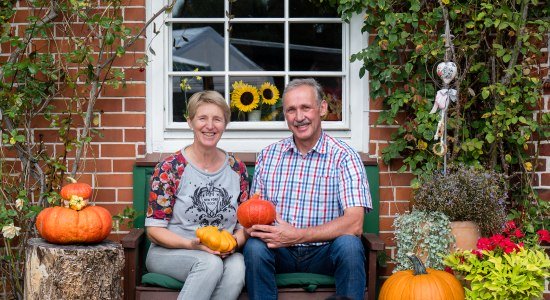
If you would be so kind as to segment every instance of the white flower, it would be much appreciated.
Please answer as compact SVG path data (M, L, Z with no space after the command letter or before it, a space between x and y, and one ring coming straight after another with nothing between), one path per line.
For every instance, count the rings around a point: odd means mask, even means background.
M22 209L24 204L24 200L19 198L15 201L15 205L16 209L20 211Z
M7 239L11 239L18 235L21 229L20 227L16 227L12 222L10 225L7 225L3 226L2 231L3 236Z

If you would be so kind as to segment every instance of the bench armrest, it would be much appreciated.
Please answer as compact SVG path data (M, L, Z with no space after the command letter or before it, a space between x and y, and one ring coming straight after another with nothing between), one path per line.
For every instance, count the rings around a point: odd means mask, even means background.
M133 228L129 233L122 238L121 243L124 250L125 261L124 272L125 300L135 299L135 293L136 287L141 279L142 274L141 265L144 258L143 255L143 251L140 247L143 243L145 236L145 231L141 228Z
M126 252L126 248L133 249L138 248L145 235L145 232L143 228L133 228L128 234L123 237L121 241L122 245Z
M376 234L370 233L364 233L362 236L364 243L370 251L381 251L385 249L384 244L384 243Z
M377 255L379 251L383 251L385 248L384 243L376 234L368 233L364 233L361 237L365 251L366 261L365 265L367 276L367 291L369 300L376 299L377 291L377 277L378 279L377 270Z

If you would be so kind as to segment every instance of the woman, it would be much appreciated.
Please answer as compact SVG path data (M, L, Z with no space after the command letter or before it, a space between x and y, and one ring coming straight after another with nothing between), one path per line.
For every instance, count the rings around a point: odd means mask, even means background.
M193 143L172 155L157 165L152 177L149 204L145 224L148 238L152 241L146 260L147 269L151 272L164 274L185 282L177 299L237 299L244 284L245 268L242 254L234 251L224 253L214 251L203 245L195 235L195 230L203 226L214 225L233 233L239 248L244 245L246 238L242 227L237 223L236 214L237 205L248 198L248 175L244 164L216 146L230 120L230 110L225 100L217 91L205 91L194 94L190 99L188 105L188 123L194 134Z

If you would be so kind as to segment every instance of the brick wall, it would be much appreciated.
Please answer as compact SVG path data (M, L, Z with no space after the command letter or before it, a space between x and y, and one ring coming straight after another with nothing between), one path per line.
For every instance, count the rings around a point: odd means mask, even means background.
M142 39L132 50L117 62L116 66L126 70L127 88L117 90L107 88L102 94L102 98L98 101L96 109L99 113L99 129L104 134L103 138L95 137L89 150L83 174L80 180L91 183L94 188L94 198L95 202L109 209L115 215L132 204L132 168L136 159L145 156L145 122L147 115L145 109L145 73L134 67L136 59L142 57L145 52L145 43ZM396 250L392 232L392 224L396 214L401 214L408 210L412 192L409 184L413 176L408 173L397 173L402 164L399 160L387 166L379 159L380 171L380 193L381 197L380 216L380 234L387 246L387 255L394 257ZM380 158L382 149L387 145L391 133L395 130L396 126L374 126L378 113L383 109L381 100L371 101L370 124L370 148L368 153L371 157ZM541 145L541 165L537 167L537 188L544 199L550 200L550 144L546 142ZM131 0L130 5L123 10L126 25L139 27L145 24L145 0ZM42 133L46 146L55 154L61 147L51 135L52 129L35 128L35 137ZM23 18L31 13L24 7L18 7L19 11L14 21L16 33L21 33ZM550 84L545 88L544 105L545 112L550 110ZM10 52L9 45L0 45L0 60L6 60ZM112 233L111 239L118 240L125 231ZM383 271L387 277L391 272L392 264ZM21 5L19 0L17 5Z

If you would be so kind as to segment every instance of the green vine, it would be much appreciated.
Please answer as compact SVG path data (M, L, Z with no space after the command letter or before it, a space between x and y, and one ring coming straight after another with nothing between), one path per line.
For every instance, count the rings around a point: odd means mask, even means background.
M529 223L546 218L548 224L548 213L535 210L535 214L526 212L543 202L532 190L534 171L539 165L538 157L539 143L550 138L550 113L540 111L544 106L542 95L542 81L545 71L541 64L544 60L540 49L545 47L544 38L550 29L548 9L543 2L524 0L488 1L484 0L436 1L407 0L403 1L340 0L339 10L347 21L356 13L364 14L363 30L372 35L369 46L351 56L351 61L363 62L360 76L369 75L371 100L383 100L385 107L378 119L378 125L393 125L395 129L391 142L381 153L386 164L395 159L402 159L404 163L400 171L408 171L420 177L442 169L443 158L433 153L434 136L438 120L437 114L429 114L436 92L444 87L434 67L445 58L444 22L447 15L453 37L450 60L458 65L458 74L449 87L458 90L458 100L448 108L447 139L447 161L483 167L505 173L510 180L512 193L510 209Z

